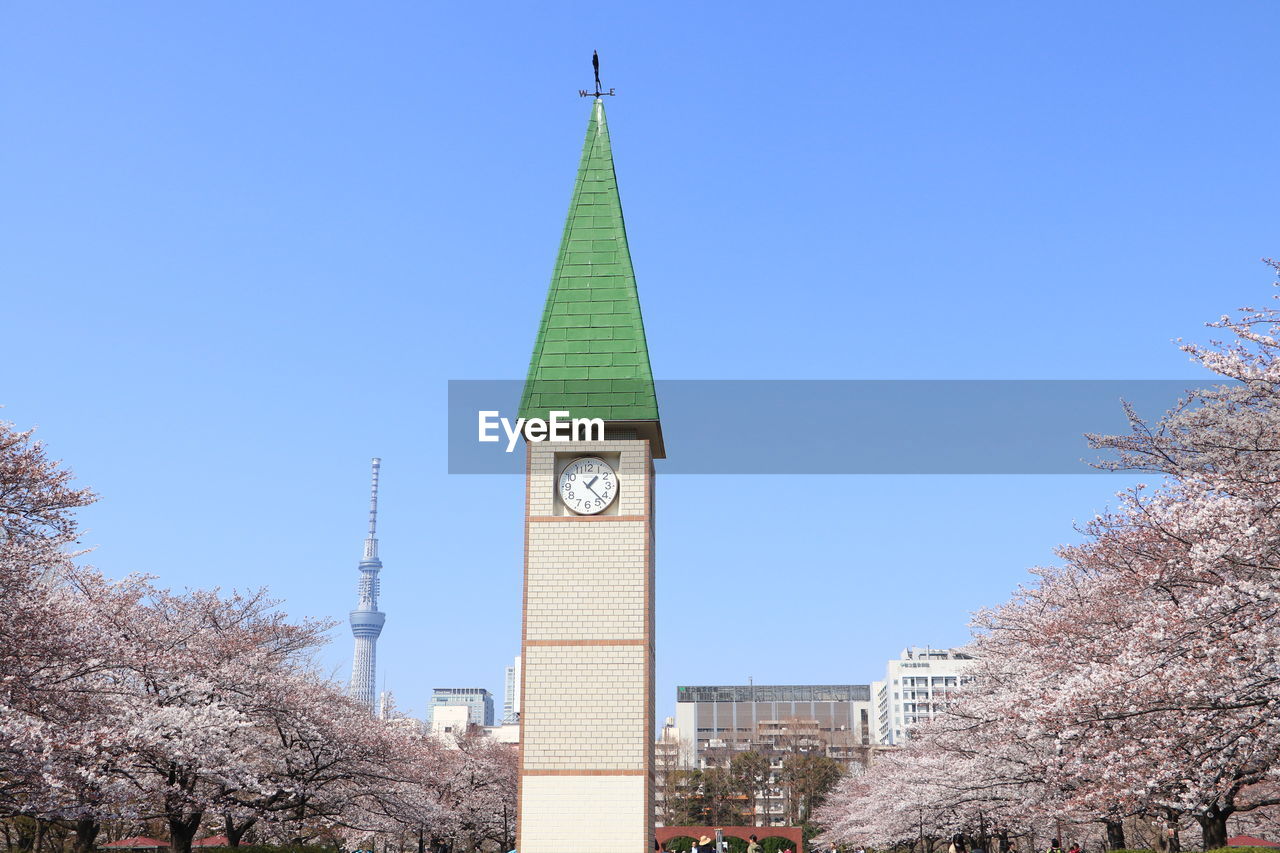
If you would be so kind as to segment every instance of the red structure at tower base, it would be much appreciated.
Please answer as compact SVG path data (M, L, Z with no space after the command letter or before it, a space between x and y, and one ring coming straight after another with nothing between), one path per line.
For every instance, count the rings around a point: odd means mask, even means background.
M794 842L795 853L804 853L803 830L799 827L724 826L711 827L703 826L667 826L655 828L655 837L658 843L665 846L666 842L679 837L690 837L696 840L701 836L715 837L717 831L721 832L725 838L734 837L747 841L753 834L760 838L773 837L782 837Z

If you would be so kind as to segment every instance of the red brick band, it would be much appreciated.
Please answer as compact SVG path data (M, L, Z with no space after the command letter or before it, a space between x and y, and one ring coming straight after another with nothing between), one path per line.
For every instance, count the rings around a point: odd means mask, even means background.
M526 519L530 522L562 522L581 523L604 522L635 522L646 521L647 515L616 515L610 516L598 515L596 516L532 516Z
M584 769L551 769L539 770L534 769L530 770L522 770L520 775L529 776L646 776L648 771L640 769L627 770L623 769L614 770Z
M643 638L633 639L573 640L526 640L524 645L537 647L558 646L642 646L647 645L647 641Z

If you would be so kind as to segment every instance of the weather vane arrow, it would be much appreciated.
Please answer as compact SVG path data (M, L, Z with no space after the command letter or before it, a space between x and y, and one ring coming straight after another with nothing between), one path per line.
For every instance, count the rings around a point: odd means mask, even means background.
M580 97L584 97L593 96L597 98L606 95L613 96L616 94L613 88L603 91L601 85L599 70L599 59L597 51L593 51L592 63L594 72L595 84L595 88L594 92L584 89L579 91Z

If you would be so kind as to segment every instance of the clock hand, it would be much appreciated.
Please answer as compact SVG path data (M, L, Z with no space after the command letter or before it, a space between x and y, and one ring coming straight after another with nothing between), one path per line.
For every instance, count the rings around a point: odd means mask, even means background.
M584 486L590 491L598 498L600 497L598 493L596 493L592 487L593 483L599 480L599 476L593 478L590 482L585 483Z

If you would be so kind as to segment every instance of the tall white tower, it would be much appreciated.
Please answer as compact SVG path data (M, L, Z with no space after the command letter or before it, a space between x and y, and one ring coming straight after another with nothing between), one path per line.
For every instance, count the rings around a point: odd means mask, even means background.
M382 567L378 554L378 541L376 537L377 503L380 459L375 457L372 461L372 485L368 535L364 543L363 557L359 565L360 573L358 606L350 612L350 622L355 644L349 694L366 705L373 713L376 696L376 643L385 622L385 614L377 609L380 589L379 573Z

